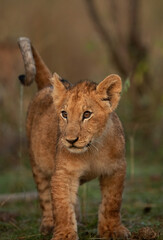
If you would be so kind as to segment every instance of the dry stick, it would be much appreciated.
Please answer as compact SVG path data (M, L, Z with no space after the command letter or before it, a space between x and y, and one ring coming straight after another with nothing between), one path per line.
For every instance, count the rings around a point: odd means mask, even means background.
M25 236L19 237L17 238L19 239L25 239L33 237L41 236L43 234L34 234L32 235Z
M131 167L130 173L130 177L132 181L134 179L135 171L135 167L134 152L134 137L132 136L130 136L130 169Z
M91 240L102 240L104 238L98 238L94 237L96 238L88 238Z
M13 221L8 222L17 229L20 230L22 229L16 225Z
M37 192L33 191L35 192L18 193L8 194L4 194L0 195L0 206L3 206L7 201L7 203L19 201L30 201L34 200L38 198L38 196Z
M23 102L24 88L21 83L20 85L20 95L19 100L20 98L19 102L20 100L19 111L19 159L22 163L22 147L23 149L22 145L22 141L23 125Z
M89 15L93 23L96 30L103 41L104 42L105 42L108 52L111 53L113 61L121 73L126 76L128 74L130 67L130 61L128 61L128 57L122 47L120 51L120 49L115 43L115 41L112 36L111 33L111 31L108 31L104 24L103 25L101 17L95 5L95 1L93 0L85 0L86 5L88 12Z

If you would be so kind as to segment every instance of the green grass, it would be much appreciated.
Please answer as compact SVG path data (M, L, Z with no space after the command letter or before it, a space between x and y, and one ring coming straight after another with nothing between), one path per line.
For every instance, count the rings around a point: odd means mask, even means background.
M154 229L160 235L157 239L163 239L163 212L162 208L163 198L163 194L161 194L163 190L163 184L162 186L163 179L162 170L159 165L150 165L144 166L138 162L135 167L135 176L130 180L130 168L128 168L125 191L123 196L122 215L122 222L129 228L131 232L135 232L145 226L148 226ZM5 204L0 204L1 211L14 215L10 217L5 221L0 220L0 239L3 240L29 240L35 240L39 239L46 240L50 240L52 236L43 236L39 233L39 229L41 214L38 202L35 200L31 202L3 203ZM83 217L83 222L78 226L79 233L80 240L97 239L97 214L100 201L100 193L97 179L80 187L79 193L81 201L81 210ZM4 192L27 191L35 189L30 168L17 168L17 169L7 172L0 176L0 189Z
M30 191L34 189L35 189L35 184L33 180L32 173L31 169L27 167L21 166L2 172L0 178L0 193L8 193L23 192Z

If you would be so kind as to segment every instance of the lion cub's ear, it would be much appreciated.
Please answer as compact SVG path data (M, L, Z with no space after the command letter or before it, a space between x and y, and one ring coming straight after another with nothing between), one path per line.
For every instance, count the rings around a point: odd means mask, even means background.
M97 92L100 97L102 101L108 101L109 104L112 111L114 111L116 108L118 104L120 98L120 94L122 89L122 84L121 79L118 75L112 74L107 77L100 83L98 84L97 88Z
M56 73L55 72L50 80L53 87L53 90L52 95L55 102L55 103L59 103L57 102L59 101L64 97L65 97L66 92L66 88L62 82L61 83L62 78Z

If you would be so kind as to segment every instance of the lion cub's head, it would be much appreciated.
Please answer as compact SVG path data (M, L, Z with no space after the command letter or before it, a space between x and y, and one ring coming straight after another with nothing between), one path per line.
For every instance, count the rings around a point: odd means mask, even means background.
M120 98L120 94L122 87L121 80L118 75L111 75L105 78L101 83L97 84L93 82L85 81L80 82L74 86L70 87L65 86L59 79L59 76L55 73L51 80L54 88L52 93L56 110L59 118L59 125L61 137L61 141L64 147L66 147L70 152L77 153L81 153L87 151L91 146L94 147L99 140L99 137L105 133L110 113L115 110L118 104Z

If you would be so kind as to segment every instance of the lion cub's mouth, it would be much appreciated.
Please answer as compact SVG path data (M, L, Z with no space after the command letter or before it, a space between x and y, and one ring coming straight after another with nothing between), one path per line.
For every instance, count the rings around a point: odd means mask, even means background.
M90 143L89 143L83 146L82 147L78 146L72 144L71 146L66 146L69 151L73 153L82 153L86 151L87 151L88 147L89 149Z
M86 147L89 147L90 145L90 143L88 143L88 144L82 147L77 146L73 145L72 145L68 148L73 148L82 149Z

